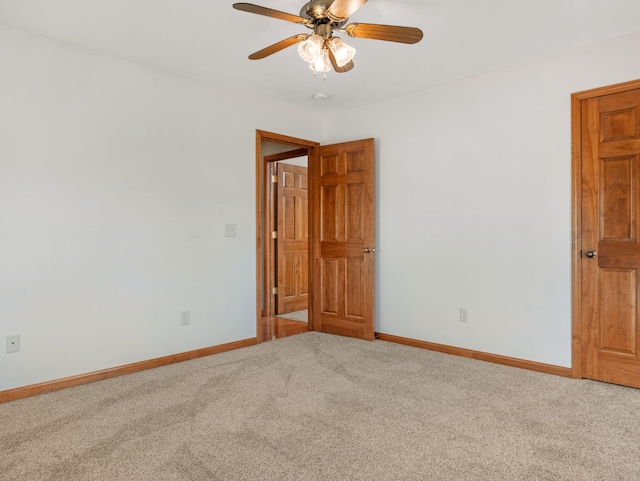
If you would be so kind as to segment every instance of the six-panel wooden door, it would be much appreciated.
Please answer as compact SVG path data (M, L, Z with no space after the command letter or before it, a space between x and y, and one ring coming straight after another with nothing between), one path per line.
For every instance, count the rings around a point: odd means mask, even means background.
M319 147L315 167L314 179L318 182L314 191L315 199L314 225L316 229L314 269L315 281L314 304L314 330L370 340L374 337L374 139L358 141Z
M638 301L640 285L637 273L640 267L639 210L638 194L640 185L638 173L640 153L640 89L582 100L581 191L581 257L582 377L640 388L640 334Z

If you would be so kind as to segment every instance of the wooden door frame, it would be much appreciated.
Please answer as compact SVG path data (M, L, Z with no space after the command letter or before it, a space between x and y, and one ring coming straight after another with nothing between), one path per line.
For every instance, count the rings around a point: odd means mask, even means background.
M583 322L581 310L582 300L582 288L581 281L582 261L580 248L582 239L581 235L582 189L581 179L582 175L582 101L607 95L624 92L640 88L640 79L575 93L571 95L572 179L572 378L582 378L582 328Z
M285 160L296 156L307 155L309 173L314 172L319 143L256 129L256 335L258 343L262 342L261 327L261 319L263 315L263 310L261 304L263 288L265 288L264 307L265 314L273 313L273 299L268 293L273 286L274 270L274 250L271 242L266 241L270 238L264 233L274 230L271 219L265 219L264 226L262 220L262 204L267 212L273 207L272 186L266 180L273 162L280 160ZM308 232L309 286L308 329L313 330L313 308L314 290L313 249L316 234L313 223L315 204L313 200L313 193L316 186L316 182L312 174L308 178L309 199ZM266 157L262 155L262 141L278 143L292 146L295 150ZM264 271L264 287L261 279ZM264 250L262 246L264 236Z

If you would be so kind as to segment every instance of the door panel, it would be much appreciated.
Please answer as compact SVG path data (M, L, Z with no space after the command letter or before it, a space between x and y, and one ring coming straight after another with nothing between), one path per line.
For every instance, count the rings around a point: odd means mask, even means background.
M582 100L582 241L581 306L583 322L582 339L582 376L602 381L640 387L640 337L638 303L638 270L640 266L640 244L638 240L638 159L640 154L640 89ZM589 250L597 252L597 256L588 258L584 256Z
M364 277L364 261L359 259L349 258L346 261L346 281L350 288L346 290L345 309L345 317L350 318L363 319L365 315L364 302L363 282L361 281Z
M335 258L325 258L321 260L321 278L323 282L323 287L321 297L321 305L320 312L326 315L333 315L337 316L339 314L338 307L341 302L340 296L343 294L340 288L340 260Z
M277 298L277 314L280 315L295 311L307 309L309 300L308 291L308 168L278 162L277 167L278 182L277 187L277 236L276 240L277 262L276 266L278 291Z
M323 185L321 188L321 199L322 209L321 216L322 220L321 227L321 242L338 241L338 219L339 215L338 196L338 185Z
M315 311L315 330L372 340L374 336L374 287L373 283L374 267L374 139L359 141L319 147L318 166L319 185L316 191L318 210L313 224L319 233L314 250L317 263L315 285L320 294L315 297L317 304Z
M349 241L364 241L363 236L363 213L362 208L363 200L362 196L363 192L363 184L348 184L346 187L346 198L347 226L346 239Z
M600 280L601 291L600 298L600 306L601 310L599 332L599 349L614 354L616 353L635 356L637 347L635 342L636 334L636 314L637 310L636 293L636 269L602 269Z
M637 172L636 157L624 157L600 158L600 204L604 214L600 218L600 227L602 234L602 240L635 240L636 230L636 219L637 207L633 193L637 184Z

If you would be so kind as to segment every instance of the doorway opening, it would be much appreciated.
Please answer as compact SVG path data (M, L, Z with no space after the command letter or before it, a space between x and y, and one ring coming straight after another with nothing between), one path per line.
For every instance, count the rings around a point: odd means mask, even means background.
M287 328L281 326L279 312L284 313L287 309L278 305L278 298L281 294L277 272L296 271L286 267L304 264L306 259L307 271L298 273L298 286L303 286L307 277L307 299L308 323L305 329L369 340L374 340L374 226L375 222L374 161L374 138L321 146L318 143L257 130L256 137L256 253L256 310L258 342L288 335ZM303 182L273 181L272 176L279 171L278 162L303 157L306 151L307 161L307 243L307 254L292 255L293 263L277 259L278 253L291 254L276 247L276 241L283 235L275 228L274 197L268 193L280 182L298 193ZM270 143L276 144L279 152L263 155L270 147ZM304 221L299 221L298 228L304 227ZM290 173L291 179L295 178L295 173Z
M263 131L256 131L256 152L257 284L257 333L258 343L313 330L312 299L313 268L311 251L313 238L312 219L312 195L313 183L308 173L312 168L318 143Z

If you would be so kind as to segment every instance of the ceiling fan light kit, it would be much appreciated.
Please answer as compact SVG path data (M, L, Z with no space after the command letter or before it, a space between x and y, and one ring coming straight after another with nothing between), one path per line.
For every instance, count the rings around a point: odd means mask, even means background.
M351 70L354 66L353 59L357 50L342 41L339 37L333 36L334 32L344 33L352 37L373 39L410 44L418 43L424 36L420 29L412 27L354 23L347 25L348 18L368 0L312 0L303 6L299 16L248 3L236 3L232 6L238 10L270 17L302 25L312 30L312 34L297 34L250 55L249 59L254 60L261 59L297 43L299 56L309 64L309 68L317 72L327 72L332 69L340 74Z
M333 37L326 39L315 33L298 45L298 52L300 56L304 61L308 62L311 69L317 72L327 72L331 70L331 61L329 57L329 49L332 53L337 67L343 67L349 63L353 58L356 52L356 49L346 44L338 37Z

